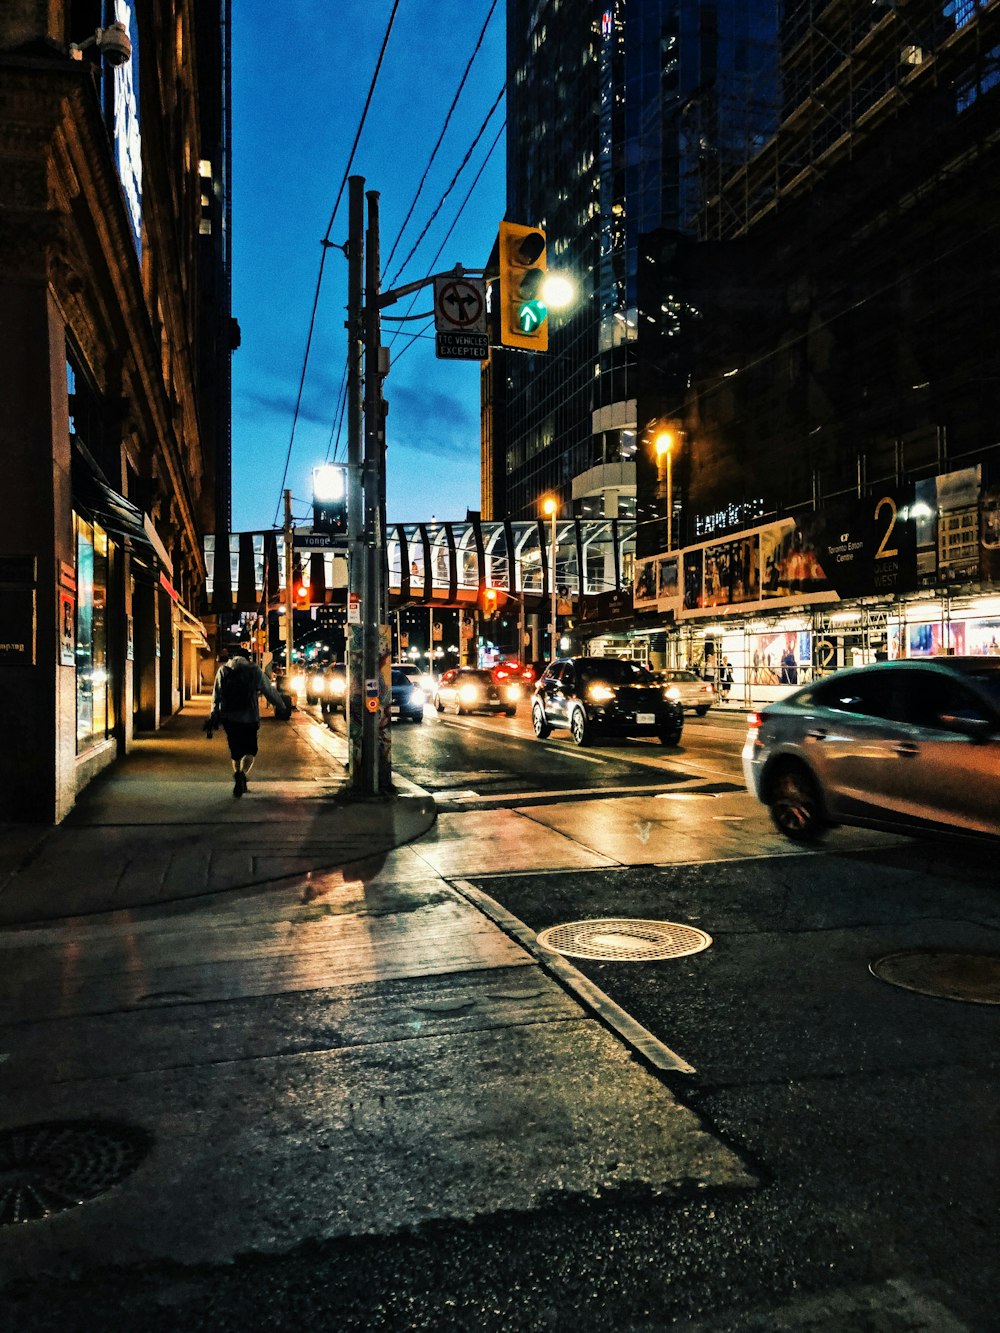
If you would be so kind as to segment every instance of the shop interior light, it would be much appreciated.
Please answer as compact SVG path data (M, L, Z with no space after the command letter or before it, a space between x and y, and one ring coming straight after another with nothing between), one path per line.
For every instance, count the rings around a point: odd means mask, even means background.
M940 602L923 602L921 603L913 603L905 605L905 617L910 623L916 620L929 621L937 621L943 618L943 608Z
M850 612L839 612L830 615L830 623L836 625L843 625L859 623L863 617L859 611L852 611Z
M987 598L974 600L959 614L964 614L966 611L974 615L987 617L1000 616L1000 598ZM953 617L955 613L953 608Z

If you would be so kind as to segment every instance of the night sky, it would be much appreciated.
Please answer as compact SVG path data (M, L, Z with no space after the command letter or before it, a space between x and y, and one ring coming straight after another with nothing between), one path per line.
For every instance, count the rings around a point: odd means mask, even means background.
M237 0L233 8L233 312L242 330L242 346L233 356L233 529L267 529L275 522L283 484L291 489L296 519L310 519L311 467L327 458L346 459L346 418L340 411L345 360L346 259L338 248L327 253L308 367L287 476L283 481L322 248L393 6L391 0L303 0L280 8L260 0ZM504 210L505 135L500 133L506 108L502 98L473 150L472 145L505 82L504 0L496 6L444 138L393 256L389 260L493 0L400 0L351 174L365 176L367 189L380 191L383 286L396 287L459 263L471 269L485 265ZM388 520L463 519L467 508L479 508L479 364L436 360L433 327L420 320L396 326L385 320L382 341L391 348L392 367L383 389L388 402ZM329 237L339 245L347 239L346 186ZM439 257L434 259L484 161L484 170ZM430 288L418 294L411 313L431 310L433 297ZM410 252L438 205L441 209L411 259ZM441 199L470 148L471 156L442 205ZM411 297L384 313L408 313Z

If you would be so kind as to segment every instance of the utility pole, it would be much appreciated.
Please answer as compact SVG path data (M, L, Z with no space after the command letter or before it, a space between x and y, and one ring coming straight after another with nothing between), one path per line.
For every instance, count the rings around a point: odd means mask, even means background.
M293 537L291 499L291 491L287 489L284 492L284 541L285 569L286 665L286 690L291 690L293 655L294 625L293 562Z
M364 718L364 659L362 611L365 605L365 569L362 530L362 369L363 361L362 292L364 269L364 177L352 176L349 180L348 300L347 312L348 362L347 414L348 418L348 615L347 634L348 682L347 721L349 745L349 783L355 793L364 791L363 764Z
M391 697L389 633L384 614L387 601L385 572L384 481L384 434L382 423L380 344L378 191L367 191L368 221L365 254L365 299L363 313L364 359L364 450L363 475L365 560L365 582L362 606L365 711L362 720L362 790L369 795L387 794L391 788L391 763L389 721Z
M387 356L381 345L379 191L366 191L368 206L368 227L366 245L365 317L365 432L366 520L369 511L368 484L370 479L372 528L367 561L369 614L365 622L371 645L371 676L366 678L366 692L373 680L377 682L377 709L374 713L373 777L372 794L388 795L392 788L390 717L391 707L391 631L388 621L388 558L386 532L386 447L382 379L388 369Z

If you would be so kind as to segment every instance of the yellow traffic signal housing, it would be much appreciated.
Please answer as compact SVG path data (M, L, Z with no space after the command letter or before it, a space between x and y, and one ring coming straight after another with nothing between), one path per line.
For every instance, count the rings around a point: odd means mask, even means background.
M548 313L541 291L546 271L546 239L544 231L538 228L502 221L499 225L500 338L502 345L534 351L548 350Z

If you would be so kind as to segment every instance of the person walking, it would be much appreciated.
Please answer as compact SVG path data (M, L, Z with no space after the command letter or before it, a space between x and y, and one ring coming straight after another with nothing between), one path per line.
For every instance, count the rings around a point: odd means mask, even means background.
M720 672L720 690L723 702L728 701L729 696L734 680L734 675L732 666L729 661L728 657L724 657Z
M215 728L221 726L227 737L234 775L233 797L239 799L248 790L247 778L258 752L258 733L260 722L258 695L263 694L274 706L278 716L287 717L290 711L280 692L259 667L249 659L249 655L244 648L234 648L220 667L215 679L212 700L212 710L206 725L206 732L211 737Z

